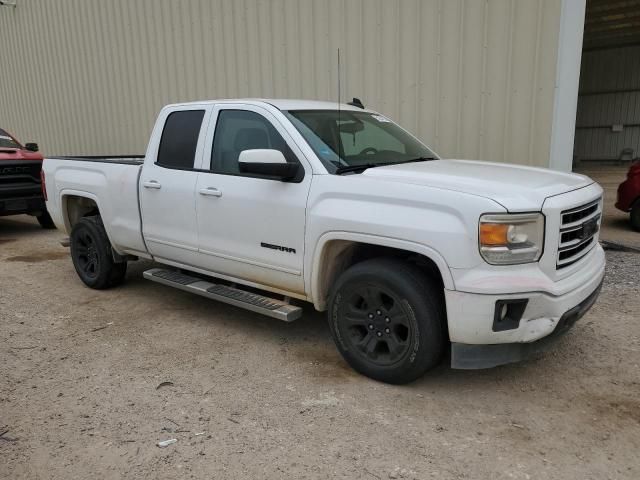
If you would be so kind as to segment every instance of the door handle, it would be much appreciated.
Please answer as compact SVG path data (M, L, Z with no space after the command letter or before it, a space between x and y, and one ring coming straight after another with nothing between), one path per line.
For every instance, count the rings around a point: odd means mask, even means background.
M222 196L222 192L218 189L213 187L207 187L209 188L204 188L199 190L200 195L211 196L220 197Z
M154 180L150 180L152 181L143 182L143 186L146 188L151 189L161 189L161 184L158 182Z

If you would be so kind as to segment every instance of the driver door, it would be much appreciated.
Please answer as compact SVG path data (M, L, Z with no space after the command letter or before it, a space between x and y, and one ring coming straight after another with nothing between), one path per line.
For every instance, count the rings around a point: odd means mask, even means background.
M299 149L279 122L268 110L255 106L224 104L214 109L203 165L197 179L196 194L200 263L206 269L225 276L244 280L249 283L272 286L275 290L304 293L303 271L306 204L312 177L310 168ZM239 172L238 157L241 151L252 149L279 149L288 161L300 163L299 174L293 181L283 181L258 175Z

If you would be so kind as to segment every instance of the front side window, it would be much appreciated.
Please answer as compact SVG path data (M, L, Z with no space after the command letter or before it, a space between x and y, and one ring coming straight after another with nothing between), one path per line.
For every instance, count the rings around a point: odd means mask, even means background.
M195 155L202 122L204 115L204 110L190 110L186 111L177 111L172 113L167 117L160 142L157 161L158 165L171 168L188 169L194 168Z
M0 128L0 148L21 149L21 145L14 140L7 132Z
M339 173L343 170L349 170L416 161L436 159L437 155L392 121L381 115L367 112L329 110L286 111L284 113L302 135L326 167L330 173Z
M297 162L297 160L285 141L269 120L257 113L244 110L222 110L219 114L215 129L210 168L215 173L233 175L248 175L240 172L238 160L240 153L245 150L260 149L273 149L281 151L288 162Z

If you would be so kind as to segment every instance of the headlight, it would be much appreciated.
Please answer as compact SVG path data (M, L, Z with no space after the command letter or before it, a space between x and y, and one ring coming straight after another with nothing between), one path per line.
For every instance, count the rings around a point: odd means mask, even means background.
M544 242L544 216L538 212L530 214L487 214L481 216L479 227L479 248L482 256L489 264L503 265L536 262L542 254Z

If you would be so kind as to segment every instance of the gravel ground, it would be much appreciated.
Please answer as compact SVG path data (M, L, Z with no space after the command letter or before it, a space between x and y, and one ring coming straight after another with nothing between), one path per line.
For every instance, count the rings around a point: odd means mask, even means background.
M102 293L85 288L76 277L66 250L57 245L63 234L42 230L27 216L0 221L0 434L0 475L2 479L171 478L312 478L379 479L396 478L481 479L640 479L640 343L639 310L640 254L608 251L608 275L598 304L550 352L524 363L482 371L453 371L444 364L410 386L397 387L377 383L351 372L333 346L324 316L308 308L302 320L286 324L146 281L141 276L150 263L132 264L124 286ZM163 449L156 446L158 441L175 438L177 442Z

